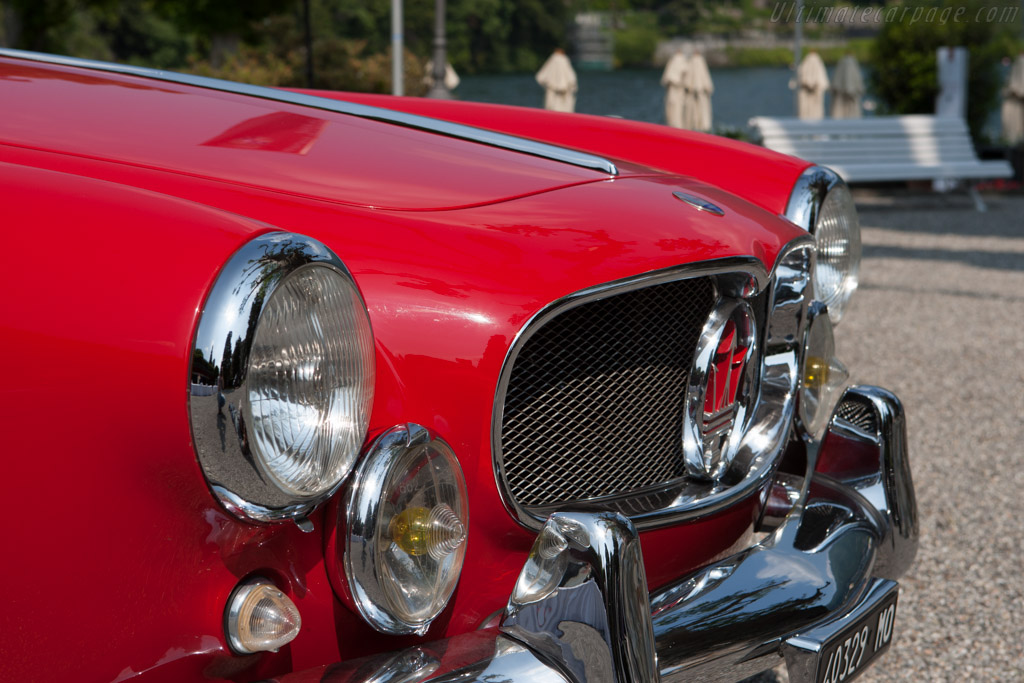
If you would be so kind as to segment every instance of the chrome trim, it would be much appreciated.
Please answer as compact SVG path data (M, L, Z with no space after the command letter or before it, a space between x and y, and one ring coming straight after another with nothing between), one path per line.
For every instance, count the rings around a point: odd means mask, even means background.
M694 207L700 211L709 213L713 215L721 217L725 215L724 210L712 203L697 196L678 191L674 191L673 196L687 204Z
M786 640L781 647L781 652L786 662L787 671L792 681L811 681L817 683L823 650L830 639L836 633L855 623L875 609L880 607L890 600L895 604L898 594L898 583L884 579L875 579L868 589L865 595L850 612L835 621L801 633ZM849 676L843 675L843 680L851 679L863 670L851 670ZM890 639L877 652L884 653L892 643Z
M293 520L301 524L314 507L328 498L341 486L344 477L322 494L303 499L281 490L262 471L262 464L249 447L245 407L248 400L246 382L248 362L256 324L264 306L284 278L301 268L314 266L330 268L349 281L358 294L358 289L346 267L332 251L316 240L292 233L272 232L252 239L231 256L220 272L204 304L192 346L188 405L193 446L211 492L227 511L243 520L258 522ZM192 376L201 375L210 364L221 369L216 387L192 384ZM237 373L229 378L223 370L223 358L228 347L238 356Z
M854 430L833 417L828 430L842 437L877 445L879 452L877 471L867 475L863 472L851 472L846 476L832 471L831 475L866 499L888 519L889 533L882 541L888 550L883 561L875 567L875 573L886 578L894 579L906 572L916 556L919 527L917 506L909 460L906 432L906 421L902 403L892 392L876 386L857 385L847 389L839 403L852 396L865 400L875 412L878 426L877 432L868 434L862 430ZM818 457L827 457L827 452Z
M638 276L602 284L570 294L547 305L531 317L518 332L506 354L496 389L492 412L491 442L495 479L500 496L505 507L520 524L528 529L540 530L547 515L532 514L519 504L511 495L507 488L502 455L501 430L505 397L514 363L525 344L541 327L555 317L573 308L595 301L642 288L688 278L711 277L721 278L720 288L737 296L742 291L749 291L752 282L758 291L768 284L768 275L760 261L752 257L738 257L691 264L645 273ZM633 517L633 522L642 528L637 519Z
M239 628L239 617L246 600L252 591L260 586L269 586L280 592L276 585L268 579L258 576L254 576L243 581L234 589L229 597L224 616L224 631L230 648L235 654L248 655L260 651L246 648L238 638Z
M735 680L781 664L780 643L795 634L842 630L844 615L855 613L873 596L880 579L895 580L910 567L918 544L917 509L907 456L902 409L894 394L877 387L855 387L847 390L872 401L884 426L876 443L877 455L853 464L856 476L838 478L816 473L802 486L802 498L782 525L761 543L737 555L708 566L656 592L650 597L662 680ZM796 668L790 670L790 681L805 681Z
M464 478L457 459L448 444L421 425L411 423L390 428L374 440L361 460L346 493L345 505L339 506L339 515L345 515L337 526L338 539L337 548L345 551L340 563L344 566L344 576L340 577L346 584L357 612L377 631L392 634L424 634L438 614L421 624L411 624L402 620L386 609L387 602L378 578L375 545L379 542L377 528L386 492L385 487L396 463L410 450L430 446L449 454L454 465L454 475L462 480L462 491L466 492ZM450 598L450 594L437 613L442 612Z
M882 421L876 449L865 451L852 465L862 476L873 471L881 477L879 508L851 481L815 473L800 487L803 495L781 525L762 542L680 578L649 595L645 589L643 560L634 525L617 514L554 513L541 534L557 533L566 543L536 543L530 557L552 557L557 587L534 602L510 603L500 634L491 628L420 646L416 649L348 662L323 669L323 677L297 674L295 681L321 680L325 683L365 683L380 681L502 681L509 683L556 680L578 683L638 681L737 681L786 662L791 683L815 683L808 661L815 644L830 641L856 618L893 595L895 578L907 569L917 543L916 509L906 456L902 412L894 395L876 387L854 387L848 391L872 400ZM404 652L417 661L425 655L442 663L437 673L405 679L391 676ZM539 566L528 559L522 570L528 579ZM516 656L504 657L507 647Z
M577 683L522 643L501 633L495 627L480 631L474 631L446 639L429 642L402 650L342 662L316 670L280 676L273 679L282 683L309 683L314 680L324 683L420 683L428 680L434 683Z
M752 278L759 291L771 284L769 312L764 338L759 393L733 460L719 482L704 482L682 479L643 494L672 495L670 502L658 509L630 515L631 522L640 530L662 527L712 514L749 495L769 480L778 455L784 447L793 416L797 387L805 312L810 302L810 269L812 265L813 237L802 236L793 240L781 250L770 279L760 261L752 257L721 259L656 271L582 290L551 303L528 320L520 330L507 352L496 389L492 417L491 442L496 484L503 503L515 520L528 529L539 530L551 509L528 511L512 497L505 484L501 439L504 399L515 360L526 342L537 330L554 317L576 306L643 287L694 277L714 277L720 293L730 296L749 296ZM574 508L595 510L608 509L607 500L573 502Z
M874 441L877 435L873 432L869 432L849 423L833 417L829 427L829 431L836 433L848 439Z
M638 533L630 521L617 513L578 513L558 512L548 519L522 572L520 580L533 581L545 566L531 562L539 557L549 560L552 571L553 586L543 599L525 603L517 601L517 592L513 593L501 622L501 631L525 643L569 673L574 680L592 683L658 683L658 672L646 578ZM553 556L545 541L546 533L562 540L560 557Z
M754 316L749 304L745 300L722 297L718 301L701 331L691 368L684 403L683 428L683 452L687 473L697 480L718 481L731 463L747 425L748 414L757 395L757 376L759 353ZM741 385L735 401L726 409L733 412L724 441L716 451L708 452L708 436L704 428L704 408L712 366L723 334L728 323L737 318L736 334L742 338L741 346L746 346Z
M765 502L761 512L761 518L755 526L755 532L772 532L784 523L786 519L800 501L803 492L805 477L782 472L778 472L765 495Z
M812 165L803 171L796 181L790 195L783 217L812 234L823 203L828 193L837 185L844 182L837 173L826 167Z
M176 72L4 48L0 48L0 56L65 66L122 74L242 95L339 113L425 131L552 160L617 176L619 172L615 164L609 160L592 154L484 129L418 115L271 88Z
M815 234L821 209L828 195L837 188L842 188L844 192L849 193L847 185L832 169L820 166L810 166L802 172L795 183L790 195L785 212L782 216L810 233ZM843 279L844 285L839 291L850 290L839 301L835 301L836 292L825 293L820 299L832 299L834 305L829 314L834 324L838 324L842 317L845 308L857 287L860 258L860 229L855 208L853 208L853 218L855 238L850 238L851 249L857 252L853 266ZM815 293L816 298L821 293Z

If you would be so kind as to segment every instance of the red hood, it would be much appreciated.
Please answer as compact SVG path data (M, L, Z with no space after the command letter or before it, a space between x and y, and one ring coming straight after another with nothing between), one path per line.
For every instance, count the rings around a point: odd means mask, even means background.
M349 267L366 300L376 340L377 374L372 430L412 421L430 427L452 445L467 476L472 514L467 565L453 606L430 636L470 631L504 605L533 538L506 514L495 487L490 445L491 410L502 362L516 334L541 307L576 290L653 270L717 258L754 256L770 269L784 244L805 233L764 207L692 178L663 175L609 179L596 171L354 117L138 78L0 59L0 98L20 104L0 116L0 182L11 239L8 281L32 283L32 297L13 297L2 340L8 357L47 360L13 364L6 414L28 417L12 437L11 452L59 452L68 433L91 458L70 458L55 478L62 506L42 506L39 521L45 528L66 529L60 553L72 558L98 553L109 561L78 566L71 586L85 597L80 613L109 612L117 623L132 621L132 633L115 638L113 650L135 652L136 671L170 652L222 651L218 638L189 641L191 620L202 619L207 633L222 633L221 612L209 609L212 594L228 595L240 576L267 565L296 575L304 621L312 626L293 663L311 667L311 640L344 636L328 646L348 658L372 643L368 625L332 601L322 549L336 537L327 530L309 536L293 528L255 528L228 517L210 496L189 443L185 392L192 338L205 295L228 256L256 234L277 229L309 235L329 245ZM644 552L652 588L726 550L757 518L755 497L704 524L646 532ZM21 568L13 582L41 595L61 580L59 563ZM72 638L47 624L45 646L75 642L73 662L110 644L89 633ZM85 517L65 514L99 500L114 501L127 512L110 516L103 534ZM698 210L672 196L679 188L722 207L722 217ZM318 531L337 517L335 508L316 513ZM15 508L33 505L33 491L17 491ZM469 207L413 213L408 208ZM55 411L20 408L52 404ZM114 678L120 664L99 678ZM135 600L108 601L121 593Z
M743 197L745 199L773 213L784 213L789 195L800 173L810 165L810 162L765 148L711 134L675 129L663 125L612 118L612 117L546 111L542 109L413 97L333 92L301 91L352 103L364 104L478 127L605 156L615 160L628 160L629 162L673 174L693 177ZM619 161L621 167L626 167L627 161Z
M404 210L453 208L484 204L606 178L600 172L480 144L331 112L142 78L0 58L0 100L19 104L6 109L0 121L0 143L160 170L358 206Z

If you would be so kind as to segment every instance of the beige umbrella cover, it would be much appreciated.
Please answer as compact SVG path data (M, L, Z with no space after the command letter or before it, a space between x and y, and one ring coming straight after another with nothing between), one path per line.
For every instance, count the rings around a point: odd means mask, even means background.
M545 90L545 101L544 108L549 110L567 112L574 112L577 88L577 77L569 59L561 49L556 49L552 55L548 58L536 75L536 80Z
M661 85L666 88L665 111L667 125L677 128L683 128L684 84L684 79L687 72L687 60L682 51L678 51L672 55L667 64L661 78Z
M684 126L693 130L710 131L712 124L711 95L714 89L707 64L700 52L696 52L688 58L686 75L684 81L686 95L684 106Z
M1009 144L1014 145L1024 140L1024 52L1017 57L1012 67L1007 84L1003 91L1003 99L1001 113L1003 137Z
M847 55L842 58L837 66L832 83L832 117L838 119L861 118L861 99L865 90L860 68L856 58L852 55Z
M797 106L797 114L800 119L811 120L816 120L824 118L824 100L825 94L829 87L829 81L823 61L817 53L812 51L801 61L797 71L797 85L798 89Z
M462 82L450 62L446 64L444 79L444 85L449 90L454 90ZM433 60L428 60L425 66L425 73L423 79L424 84L429 88L432 88L434 84L433 73Z

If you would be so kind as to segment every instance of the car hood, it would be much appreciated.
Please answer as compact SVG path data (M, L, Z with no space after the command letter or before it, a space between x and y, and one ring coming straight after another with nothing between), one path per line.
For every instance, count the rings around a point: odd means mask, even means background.
M0 125L0 143L179 174L355 206L401 210L438 210L482 205L608 178L606 173L490 146L334 112L127 75L0 58L0 88L4 100L20 104L6 112Z

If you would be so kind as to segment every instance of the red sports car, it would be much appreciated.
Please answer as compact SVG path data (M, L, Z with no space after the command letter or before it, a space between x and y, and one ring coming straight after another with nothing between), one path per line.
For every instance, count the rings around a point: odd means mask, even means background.
M147 681L616 681L737 680L785 663L791 681L837 683L856 675L891 644L899 579L914 559L918 531L901 404L883 388L849 385L832 333L856 287L861 238L850 191L830 170L741 143L634 122L469 103L272 89L127 66L2 49L0 56L0 183L7 248L1 346L9 364L2 402L8 508L26 518L5 524L0 675L4 680Z

